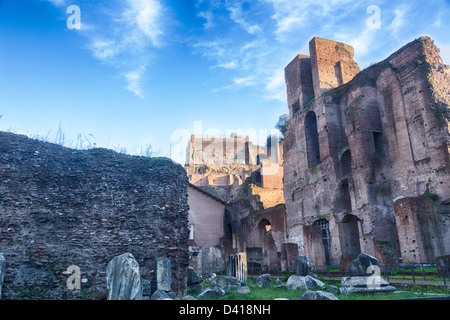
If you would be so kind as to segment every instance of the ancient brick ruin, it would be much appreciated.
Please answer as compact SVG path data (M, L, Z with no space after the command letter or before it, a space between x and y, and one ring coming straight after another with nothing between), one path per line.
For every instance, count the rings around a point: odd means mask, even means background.
M188 230L187 177L183 168L167 159L126 156L106 149L74 150L8 133L0 132L0 233L0 250L6 258L5 276L1 299L107 299L106 267L113 258L124 253L132 253L138 262L142 278L156 285L156 262L158 258L169 258L172 265L172 290L181 296L186 290L186 275L189 259L187 242ZM81 290L70 290L67 286L68 274L67 269L71 266L79 267L81 279Z
M208 237L215 239L214 247L203 240L201 234L193 236L192 242L196 244L196 254L202 257L202 266L198 265L198 257L191 265L198 270L207 270L208 266L216 266L220 264L225 268L226 259L230 254L241 253L247 253L248 267L255 267L268 266L277 267L281 258L281 249L285 240L285 212L283 186L282 144L278 144L272 148L253 145L250 141L248 136L244 138L204 138L192 136L187 148L187 159L185 167L190 183L198 189L211 193L212 197L218 198L215 202L210 200L205 202L216 204L210 206L208 210L196 209L195 216L190 214L190 220L196 220L198 225L192 228L207 230L217 230ZM223 215L222 232L217 232L218 223L210 216L210 212L215 212L221 199L225 204ZM212 255L216 261L211 260ZM193 206L198 207L198 203Z
M310 56L298 55L285 69L290 122L282 143L271 149L253 145L248 138L203 138L192 136L187 148L187 162L184 168L167 159L126 156L106 149L74 150L0 131L0 252L5 258L5 276L0 299L106 299L106 267L112 259L125 253L131 253L139 265L140 275L155 290L157 261L170 261L171 289L181 296L186 292L187 267L190 263L200 272L225 269L226 261L248 267L293 267L300 254L309 257L314 265L347 264L363 253L375 256L382 264L399 263L444 263L450 253L450 68L444 64L430 38L423 37L406 45L386 59L361 71L353 59L354 51L350 45L315 37L310 41ZM74 266L81 271L81 290L72 290L67 286L68 270Z
M376 256L383 263L411 262L434 263L434 258L450 253L450 171L449 140L450 68L444 64L430 37L423 37L408 44L383 61L360 71L353 57L353 48L349 45L315 37L310 41L310 56L298 55L285 69L288 103L291 118L284 142L284 192L286 203L286 244L311 258L314 264L347 264L362 252Z

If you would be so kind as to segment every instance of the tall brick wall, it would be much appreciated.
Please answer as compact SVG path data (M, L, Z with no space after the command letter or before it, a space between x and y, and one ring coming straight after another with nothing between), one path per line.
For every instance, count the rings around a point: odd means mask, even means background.
M185 170L168 159L133 157L102 149L78 151L0 131L0 251L6 256L6 273L1 299L105 299L107 295L106 288L106 266L113 257L128 252L132 253L139 263L142 277L154 283L156 260L159 256L172 260L172 289L180 295L185 292L186 269L189 262L187 239L188 212L187 193L188 181ZM82 279L81 290L70 291L65 284L69 276L64 273L71 264L80 267Z
M188 188L189 218L189 224L194 224L194 240L196 245L200 247L214 247L220 245L220 240L223 236L224 232L224 224L225 203L216 199L200 189L190 185Z
M346 44L337 42L330 40L314 37L310 42L310 49L312 72L312 76L314 87L314 93L316 98L320 97L324 89L328 89L335 88L348 82L360 71L358 65L353 59L354 53L354 49L350 46Z
M285 67L285 76L287 88L287 96L291 119L300 109L313 99L314 95L314 91L312 78L310 56L298 55Z
M394 206L402 256L404 263L418 262L421 263L428 263L434 261L436 257L444 255L444 248L440 225L440 219L438 209L432 197L423 196L425 197L407 198L401 199L395 202Z
M423 37L409 43L383 61L360 72L349 82L340 86L332 67L338 58L347 63L354 56L351 47L315 38L311 42L311 69L315 88L319 88L314 102L302 109L290 121L284 143L284 189L286 204L287 235L290 242L298 245L300 252L314 255L310 258L317 263L324 261L321 249L315 248L313 225L318 219L326 219L329 223L331 254L333 263L340 262L346 251L341 246L339 226L350 213L358 218L360 251L375 255L383 261L398 260L402 253L394 203L394 199L418 197L427 193L436 195L433 199L435 206L443 212L437 215L443 254L450 253L448 218L443 209L445 201L450 198L450 158L449 154L450 86L449 67L444 65L437 49L430 38ZM313 168L309 167L307 155L308 145L305 124L309 112L316 114L321 163ZM349 185L344 198L342 186L346 180ZM427 251L433 255L440 254L428 247ZM425 255L427 262L434 262L431 257ZM348 74L358 69L351 67ZM352 245L358 246L354 238ZM341 201L346 198L347 206Z
M241 138L236 137L232 138L203 138L192 135L186 150L186 166L215 165L223 166L240 165L256 165L256 158L259 153L264 153L258 146L254 146L249 140L249 137Z

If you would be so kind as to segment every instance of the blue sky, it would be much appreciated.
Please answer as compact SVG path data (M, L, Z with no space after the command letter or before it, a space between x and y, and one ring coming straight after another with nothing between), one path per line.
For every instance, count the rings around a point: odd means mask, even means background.
M355 59L362 69L385 58L405 44L422 35L432 36L446 64L450 64L450 0L419 1L289 0L110 0L100 1L74 0L0 0L0 129L42 138L49 141L61 141L58 131L64 133L64 143L68 146L86 147L89 143L117 150L124 149L130 154L139 154L149 143L162 156L169 156L171 148L184 146L186 137L197 129L200 120L203 136L214 131L226 135L229 131L272 130L280 114L287 113L283 68L299 53L308 54L308 41L314 36L345 42L355 47ZM75 13L66 9L75 4L80 10L80 29L68 29L67 20ZM375 28L368 26L375 13L369 6L379 8L379 26ZM262 141L254 141L263 144L266 138L261 134Z

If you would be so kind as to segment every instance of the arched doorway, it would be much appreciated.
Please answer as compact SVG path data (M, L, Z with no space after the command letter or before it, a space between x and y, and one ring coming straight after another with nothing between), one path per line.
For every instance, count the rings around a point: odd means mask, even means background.
M324 219L318 219L313 224L313 230L312 234L313 238L313 248L314 260L316 264L320 264L331 265L331 237L329 229L329 224L328 220Z
M260 171L256 171L253 176L253 183L257 185L257 186L261 186L262 184L262 176Z
M316 115L312 110L306 116L304 124L305 128L306 145L307 151L308 167L311 168L316 167L321 162L320 157L320 152L318 131Z
M339 234L340 244L342 255L341 260L341 264L347 264L358 257L361 252L360 242L359 227L358 225L360 220L356 216L351 214L346 214L339 225Z
M276 244L272 235L272 225L267 219L263 219L259 222L258 227L259 235L261 240L263 257L263 265L270 268L276 267L278 263L278 259L277 248Z

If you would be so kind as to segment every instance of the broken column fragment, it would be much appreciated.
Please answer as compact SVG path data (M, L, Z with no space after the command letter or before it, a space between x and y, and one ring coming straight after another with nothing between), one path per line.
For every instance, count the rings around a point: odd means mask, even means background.
M237 254L230 255L227 260L227 274L230 276L235 277L241 281L243 282L247 281L247 257L246 253L235 253Z
M4 257L3 253L0 253L0 299L1 301L1 296L3 283L5 275L6 262L5 255Z
M133 255L130 253L126 253L116 257L108 264L106 271L108 295L108 300L142 300L142 292L141 279L139 270L139 266Z
M172 291L171 286L172 282L171 271L171 262L169 259L165 258L158 258L157 261L157 290L160 290L168 292Z
M340 293L344 294L357 293L368 293L391 292L395 291L397 289L392 286L384 279L381 276L378 259L372 256L362 253L358 257L358 258L352 261L350 265L350 277L343 277L341 283Z

